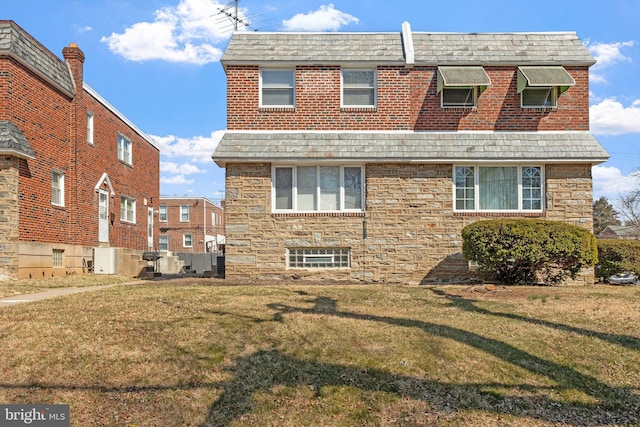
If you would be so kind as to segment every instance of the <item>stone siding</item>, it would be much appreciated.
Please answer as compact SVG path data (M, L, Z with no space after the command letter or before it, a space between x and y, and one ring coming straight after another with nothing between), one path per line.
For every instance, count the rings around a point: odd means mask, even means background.
M505 216L517 217L517 214L499 215L453 213L452 164L366 164L366 211L360 214L320 213L305 214L271 213L271 164L227 164L226 175L226 276L230 278L302 278L414 284L467 281L477 277L462 256L462 228L471 222ZM546 169L547 207L545 213L532 216L571 223L592 229L590 165L550 165ZM352 265L347 269L288 269L286 255L288 248L316 248L350 248ZM593 283L593 272L584 272L577 283Z

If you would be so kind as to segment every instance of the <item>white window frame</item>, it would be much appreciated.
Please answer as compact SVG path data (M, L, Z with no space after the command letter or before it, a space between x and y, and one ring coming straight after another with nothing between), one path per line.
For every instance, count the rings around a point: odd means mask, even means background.
M165 234L161 234L159 237L159 250L162 251L169 251L169 235Z
M160 203L158 212L159 222L167 222L168 220L168 208L166 204L161 204Z
M129 165L132 165L132 143L130 139L121 134L118 134L117 156L119 160Z
M261 68L259 75L259 106L266 108L295 108L296 92L296 70L293 68ZM291 92L291 104L271 104L265 103L264 91L269 89L282 90L286 90ZM263 72L283 72L291 73L291 79L292 77L291 85L277 84L265 84L263 80Z
M365 208L365 165L357 164L278 164L272 165L272 212L279 212L363 212ZM339 205L339 209L322 209L321 203L322 199L321 189L320 170L321 167L340 167L340 172ZM301 167L316 167L316 183L315 200L318 202L316 208L312 210L298 209L298 193L297 170ZM345 208L345 168L360 168L360 207L351 209ZM285 169L288 168L292 170L291 199L292 208L282 209L277 208L276 191L276 171L279 169Z
M377 96L378 92L377 87L377 69L367 68L342 68L340 73L341 81L341 89L340 93L341 97L341 108L376 108L377 104ZM372 104L345 104L345 90L354 89L365 89L373 91L373 100ZM373 72L373 82L372 86L360 86L357 84L345 84L344 74L350 72Z
M478 86L446 86L441 89L441 108L473 108L477 107L478 91ZM451 103L445 103L445 92L453 90L470 90L472 98L472 104L466 103L457 104Z
M87 111L87 143L93 145L94 143L94 116L93 112L89 111Z
M181 206L180 204L180 222L189 222L190 220L190 206L186 204L182 204Z
M539 86L541 87L533 86L528 86L522 90L520 94L521 108L557 108L558 92L558 87L552 86ZM531 91L544 91L542 90L550 91L551 105L542 104L538 105L525 105L524 102L525 93Z
M136 201L134 198L126 196L121 196L120 203L120 221L135 224L136 222Z
M64 267L64 249L53 249L52 252L52 267L55 268L60 268Z
M64 172L57 170L53 170L51 176L52 178L51 183L52 187L51 204L55 206L63 207L65 206L64 187L65 176Z
M184 235L183 233L183 247L188 248L193 248L193 234L189 233L185 233Z
M545 189L544 164L458 164L453 166L452 192L454 211L463 213L474 212L511 212L542 213L545 209ZM480 190L480 168L484 167L503 168L517 168L517 209L481 209ZM473 169L473 177L474 181L473 192L473 199L474 205L473 209L458 209L457 202L456 172L456 168L469 168ZM525 168L535 168L539 170L540 178L540 187L523 187L523 172ZM540 191L540 197L539 201L540 205L539 209L524 209L525 191L530 192L534 190ZM527 201L537 200L527 196ZM471 200L468 197L460 200ZM468 189L471 187L463 187Z

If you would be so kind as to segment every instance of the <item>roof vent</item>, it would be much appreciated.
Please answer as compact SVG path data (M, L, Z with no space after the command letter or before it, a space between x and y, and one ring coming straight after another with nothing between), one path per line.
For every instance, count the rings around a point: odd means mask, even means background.
M406 66L410 68L414 66L415 62L415 54L411 29L409 22L405 21L402 25L402 35L403 45L405 56Z

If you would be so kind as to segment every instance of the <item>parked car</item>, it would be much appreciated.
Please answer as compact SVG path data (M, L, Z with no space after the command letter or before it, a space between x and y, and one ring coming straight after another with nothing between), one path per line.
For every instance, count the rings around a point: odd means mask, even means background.
M610 276L608 280L610 284L635 284L639 278L634 273L629 271L624 272L620 273Z

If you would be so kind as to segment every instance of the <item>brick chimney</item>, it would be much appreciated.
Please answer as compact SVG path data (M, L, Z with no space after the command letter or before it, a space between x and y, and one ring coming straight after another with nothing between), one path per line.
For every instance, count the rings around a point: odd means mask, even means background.
M76 93L81 93L83 89L83 64L85 59L85 55L76 43L70 43L69 46L63 48L63 56L67 64L69 64L76 89Z

